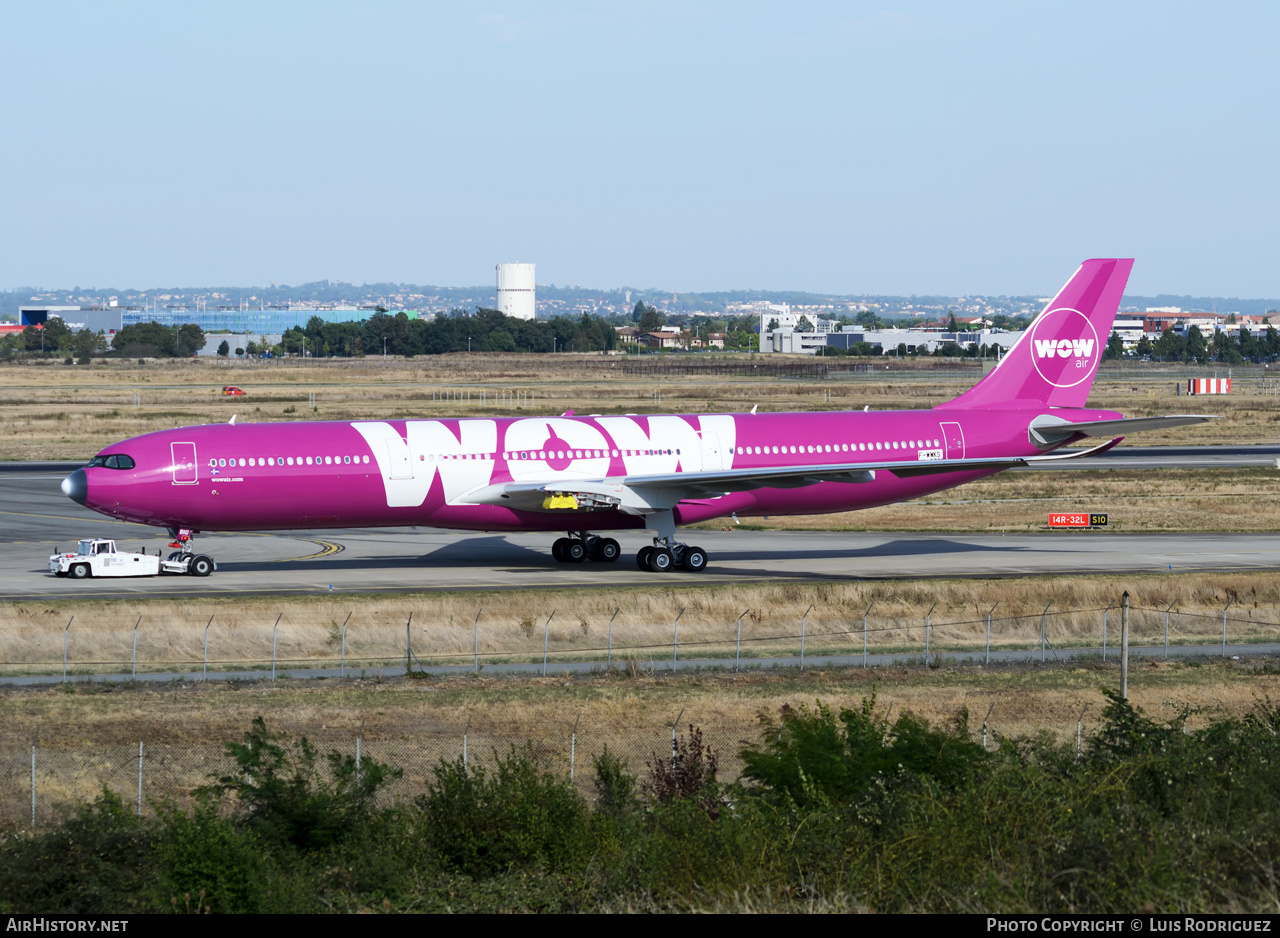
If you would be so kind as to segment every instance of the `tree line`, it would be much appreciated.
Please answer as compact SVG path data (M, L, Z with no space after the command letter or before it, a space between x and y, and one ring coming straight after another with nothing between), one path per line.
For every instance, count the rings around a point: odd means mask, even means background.
M1166 328L1154 342L1144 334L1131 352L1127 352L1119 334L1113 331L1108 341L1104 358L1113 360L1129 357L1169 362L1184 362L1237 364L1270 362L1280 358L1280 333L1271 325L1253 332L1241 325L1238 337L1216 330L1205 336L1198 327L1193 325L1187 331L1187 336L1180 335L1171 328Z

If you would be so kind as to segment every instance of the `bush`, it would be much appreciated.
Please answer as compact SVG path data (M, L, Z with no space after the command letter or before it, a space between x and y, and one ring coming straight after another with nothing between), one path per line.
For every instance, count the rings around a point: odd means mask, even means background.
M427 842L445 868L476 877L489 877L515 869L566 870L583 866L589 853L588 816L586 805L566 777L544 771L531 744L502 756L495 753L496 767L491 774L480 767L468 767L460 760L439 762L425 794L418 799Z
M701 730L690 724L688 735L681 735L675 741L672 755L668 757L655 752L646 764L650 774L643 787L645 795L659 803L664 803L691 798L714 818L719 814L719 799L716 777L718 758L712 748L703 742Z
M626 762L612 754L606 744L600 754L592 758L594 774L594 786L597 794L596 809L597 814L617 820L630 816L638 806L636 776L630 773Z
M875 697L864 698L859 710L841 709L837 718L828 706L817 701L815 708L782 706L778 719L762 713L760 746L745 746L741 753L744 764L743 777L754 781L766 794L783 796L800 806L847 802L867 793L875 783L912 778L943 790L953 790L969 782L988 758L983 749L969 738L967 711L962 710L949 727L932 728L925 720L909 713L902 714L891 727L875 718Z
M165 828L159 851L161 873L156 888L156 901L162 907L177 907L182 911L193 898L197 907L220 913L268 911L265 901L266 860L262 846L252 834L219 814L215 799L201 798L191 816L171 808L162 809Z
M234 794L242 812L241 819L269 844L289 844L301 850L325 849L343 840L373 815L377 790L403 772L366 758L357 769L354 757L333 751L327 757L329 772L327 777L319 770L317 752L305 736L293 743L285 736L270 733L261 717L256 717L242 743L227 743L226 752L238 765L239 772L218 778L217 783L201 791L213 795Z
M81 806L75 814L59 826L30 838L12 837L0 849L0 910L10 913L96 914L106 912L146 912L147 885L153 879L152 852L155 830L151 824L140 819L118 795L105 788L93 803Z

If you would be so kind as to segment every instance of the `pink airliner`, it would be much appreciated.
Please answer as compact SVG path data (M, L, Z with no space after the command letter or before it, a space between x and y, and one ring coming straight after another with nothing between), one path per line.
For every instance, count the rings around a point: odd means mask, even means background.
M960 397L927 411L580 416L205 425L146 434L108 447L63 481L61 491L82 505L112 517L167 528L181 552L191 553L191 537L201 532L419 525L478 531L564 531L551 550L560 562L614 562L621 554L617 540L597 533L641 528L657 534L635 557L640 567L656 571L705 569L707 552L676 540L677 527L720 517L840 512L914 499L1016 466L1089 456L1108 449L1130 432L1201 422L1208 416L1180 415L1132 419L1085 406L1132 264L1131 259L1093 259L1084 262L998 365ZM1086 437L1108 438L1093 448L1052 451Z

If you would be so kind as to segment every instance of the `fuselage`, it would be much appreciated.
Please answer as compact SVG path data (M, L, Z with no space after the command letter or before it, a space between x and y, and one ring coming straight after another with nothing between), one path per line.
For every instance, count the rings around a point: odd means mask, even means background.
M83 505L113 517L168 528L210 531L421 525L470 530L602 530L646 527L644 518L615 511L544 512L466 503L466 494L501 483L536 482L556 486L601 479L746 468L829 465L863 461L884 463L1043 454L1027 435L1031 419L1054 411L1047 406L1036 409L681 415L620 415L203 425L141 435L104 449L84 473ZM900 478L886 471L863 483L825 482L793 488L764 488L680 501L673 509L677 525L728 516L807 514L854 510L912 499L994 473L985 469ZM1072 408L1072 421L1114 419L1114 412Z

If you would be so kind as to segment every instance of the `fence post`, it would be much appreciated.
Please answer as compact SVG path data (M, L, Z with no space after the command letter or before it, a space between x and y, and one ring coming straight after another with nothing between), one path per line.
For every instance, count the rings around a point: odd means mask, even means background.
M986 643L985 664L989 664L990 658L990 646L991 624L994 610L999 604L999 600L989 611L987 618L986 631Z
M614 620L620 611L618 607L609 621L608 630L608 642L607 665L607 670L611 670L612 636L612 629Z
M1176 603L1172 603L1166 610L1164 637L1164 659L1168 660L1169 619L1171 610Z
M207 623L204 631L203 646L202 671L202 679L207 677L207 659L208 637L209 629L214 618L214 615L211 615Z
M740 666L741 627L742 618L751 611L748 609L738 617L737 626L737 635L735 659L735 673L739 672Z
M67 683L67 637L72 629L72 622L76 621L76 617L72 616L67 621L67 627L63 631L63 683ZM1226 636L1226 617L1222 618L1222 635ZM1222 644L1226 645L1225 638Z
M31 743L30 776L30 797L31 825L33 832L36 828L36 771L38 736L38 727Z
M926 615L926 639L925 662L927 668L929 661L931 622L931 614L936 608L937 602L935 602Z
M136 813L140 817L142 812L143 773L144 745L145 738L149 729L150 722L148 723L139 741L138 748L137 781L137 806Z
M542 676L545 677L546 673L549 635L549 626L550 622L554 616L555 611L553 610L544 626L544 655L542 671Z
M1102 639L1102 660L1106 662L1107 642L1107 627L1109 610L1113 607L1115 601L1111 601L1104 611L1104 617Z
M1080 761L1081 755L1082 725L1083 717L1089 706L1087 703L1083 705L1080 716L1077 723L1076 744L1076 761Z
M1047 610L1052 606L1051 601L1042 612L1041 647L1041 663L1045 663L1046 637L1046 624Z
M864 670L868 665L868 651L867 647L868 631L868 615L876 603L872 602L864 613L863 622L863 664Z
M815 607L811 604L802 617L801 643L800 656L800 669L804 671L805 647L807 613Z
M345 651L347 627L352 614L350 611L341 628L340 663L340 677L345 677Z
M142 617L140 614L133 630L132 647L131 680L136 681L136 656L137 634L137 630Z
M405 671L406 675L410 674L412 670L411 626L412 616L412 612L410 612L406 624L406 644Z
M463 757L464 770L466 770L468 766L468 742L469 728L472 718L472 714L469 714L467 723L464 728L463 743L463 750L462 759Z
M673 659L672 668L673 672L677 669L678 638L678 623L680 618L685 610L683 607L680 612L676 617L674 622L673 645Z
M576 717L574 726L571 735L571 743L570 764L569 779L572 784L574 778L574 772L576 752L576 733L580 719L580 712Z
M676 752L676 732L686 708L682 708L676 720L672 725L672 765L673 771L675 766Z
M1129 613L1130 603L1127 589L1122 596L1122 631L1121 642L1122 646L1121 655L1121 698L1127 701L1127 693L1129 662Z
M277 643L278 624L282 616L281 612L273 625L272 665L272 680L276 680Z
M1224 609L1223 616L1223 629L1222 652L1222 657L1226 658L1227 621L1227 611L1234 602L1236 598L1233 593Z
M359 791L361 760L361 752L362 738L365 721L363 718L357 733L355 755L355 783L357 795Z
M987 750L988 726L990 716L993 711L997 701L991 701L988 712L984 718L982 726L982 747L984 752Z
M475 673L479 673L480 668L478 658L478 622L483 610L482 606L478 611L473 627L474 659Z

